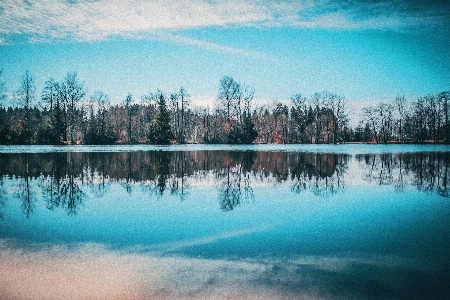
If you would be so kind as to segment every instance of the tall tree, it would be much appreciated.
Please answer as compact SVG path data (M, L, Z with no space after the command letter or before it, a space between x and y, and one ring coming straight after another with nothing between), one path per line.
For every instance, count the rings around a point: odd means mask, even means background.
M444 140L446 143L450 143L450 119L449 121L450 113L450 92L448 91L443 91L445 92L441 92L438 96L440 100L441 106L442 104L442 116L444 124L443 127L443 132Z
M423 97L419 97L415 103L414 101L413 107L414 111L413 118L414 124L414 128L415 132L414 133L416 141L421 142L425 142L426 138L426 123L427 125L426 119L427 115L426 114L426 107L425 100Z
M363 109L365 117L367 121L367 124L369 124L370 132L372 133L374 140L375 138L376 143L379 143L379 136L378 138L380 124L379 123L379 115L376 108L372 106L368 106L370 107L366 107Z
M132 141L132 134L131 130L132 124L132 116L131 105L133 100L132 99L132 95L133 94L129 93L128 94L125 100L124 99L125 108L127 112L128 120L127 125L128 139L128 143L131 143Z
M91 108L88 133L86 138L86 143L91 144L106 144L113 143L116 139L111 128L110 124L107 123L106 116L110 101L109 96L101 91L96 91L90 98ZM94 112L93 105L96 109L96 113Z
M21 135L22 136L21 141L23 143L27 143L27 144L31 142L33 132L31 116L32 114L31 106L35 98L35 93L36 89L34 83L33 77L29 71L26 71L25 75L22 78L21 85L18 92L19 99L24 108L24 112L23 127Z
M9 141L9 125L7 119L7 112L5 108L4 107L4 103L6 102L7 96L6 91L7 93L6 85L2 78L3 71L4 70L0 69L0 144L7 144Z
M247 133L243 131L251 128L250 123L248 123L251 119L250 109L252 100L254 96L254 89L247 86L244 86L237 82L230 76L224 76L219 83L219 94L218 92L219 105L226 118L226 124L224 124L226 131L226 139L227 143L243 143L243 135L251 136L254 133ZM243 123L244 116L247 116L247 125L244 129Z
M241 95L241 88L240 84L235 81L232 77L228 76L224 76L220 81L219 85L219 89L218 98L227 118L227 122L230 122L233 117L239 116L240 110L238 106Z
M97 104L97 109L100 121L100 126L99 130L100 138L100 143L103 144L108 143L112 137L110 136L110 132L108 124L106 122L106 113L109 106L110 102L109 96L101 91L96 91L92 97L91 96L91 101L92 101Z
M328 91L324 91L320 93L316 93L313 97L316 99L317 103L321 103L321 105L324 109L326 114L330 115L332 123L331 125L332 137L333 143L337 143L340 139L339 135L343 128L347 125L348 121L348 116L346 110L346 103L345 98L334 93Z
M244 93L244 109L242 119L242 132L241 143L248 144L252 144L258 135L257 130L256 132L255 126L252 120L251 109L251 103L253 99L254 94L254 90L247 87L245 92Z
M184 87L181 87L180 90L170 95L170 106L169 104L172 119L171 122L173 132L176 139L178 143L184 144L186 141L186 132L189 125L186 121L187 121L189 104L188 94Z
M3 69L0 69L0 107L2 107L5 105L3 104L7 98L7 93L6 95L7 90L6 88L6 84L3 80L2 77L3 73Z
M152 144L165 145L170 144L174 137L170 124L170 114L166 104L166 100L164 94L160 93L159 98L157 104L157 111L152 122L150 126L148 137L148 142Z
M383 141L383 143L387 143L388 141L392 139L392 138L394 123L393 113L394 109L393 105L389 103L380 103L378 106L377 110L380 116L380 120L381 124L379 133Z
M53 105L53 110L52 117L54 141L55 144L60 144L67 140L67 115L65 98L64 93L61 87L58 83L56 87L57 89L57 96Z
M39 132L41 143L45 141L51 144L59 144L62 139L62 135L60 133L65 129L64 125L61 121L62 117L60 97L61 91L59 83L52 78L46 81L43 89L41 93L41 102L44 103L44 107L49 109L49 114L50 124L41 124L40 130Z
M307 142L305 135L305 130L308 124L307 125L308 120L307 115L308 113L306 101L307 103L307 99L299 93L291 97L292 104L291 111L291 123L293 124L292 129L293 140L296 142Z
M406 101L405 96L397 96L395 99L395 104L397 109L398 117L398 140L403 140L405 135L405 132L403 127L405 122L406 108Z
M82 83L80 83L76 72L71 73L69 72L66 76L64 80L63 87L64 94L67 107L69 119L68 118L69 133L70 143L73 144L74 142L74 137L76 122L76 113L77 105L80 101L86 94L86 92Z
M49 108L50 114L52 114L53 107L57 97L58 97L59 88L59 84L52 78L50 78L50 79L46 81L43 89L41 93L41 100L42 102L47 104Z

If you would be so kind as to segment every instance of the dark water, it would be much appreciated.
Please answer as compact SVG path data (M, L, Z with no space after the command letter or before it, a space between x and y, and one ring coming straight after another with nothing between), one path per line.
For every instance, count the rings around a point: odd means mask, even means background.
M0 299L80 299L226 299L448 299L450 271L450 151L449 147L413 146L260 146L236 147L220 146L144 147L68 147L0 148L0 271Z

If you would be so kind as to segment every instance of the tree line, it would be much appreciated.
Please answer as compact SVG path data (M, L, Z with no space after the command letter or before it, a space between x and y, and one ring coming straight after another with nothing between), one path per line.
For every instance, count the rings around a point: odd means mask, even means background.
M171 94L158 90L142 96L137 100L129 93L120 104L111 105L109 96L100 90L89 96L77 73L69 72L61 82L51 78L45 83L40 95L36 90L32 74L27 71L22 78L19 89L14 93L7 93L5 84L1 79L2 72L0 72L0 144L122 144L145 143L157 144L212 143L244 144L257 143L322 143L367 142L383 143L394 142L450 142L449 106L450 92L418 97L413 103L408 103L404 96L399 96L391 103L382 103L362 109L363 118L354 129L349 124L349 115L351 108L344 97L328 91L319 92L308 98L299 93L291 97L289 105L278 103L272 107L252 105L255 93L254 89L238 82L229 76L224 76L219 82L217 100L213 109L193 106L187 90L182 87ZM10 105L15 99L20 105Z

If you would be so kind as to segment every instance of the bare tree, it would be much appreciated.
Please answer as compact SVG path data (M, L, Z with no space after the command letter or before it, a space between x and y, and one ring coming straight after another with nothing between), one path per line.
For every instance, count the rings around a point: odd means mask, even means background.
M380 118L380 134L382 138L384 143L387 143L392 137L394 119L393 117L393 113L392 113L394 109L392 105L393 104L385 103L380 103L378 106L377 110L379 114Z
M48 109L49 107L50 114L52 114L53 108L55 103L58 96L59 90L60 88L58 82L57 82L52 78L50 78L50 79L46 81L43 89L41 93L41 101L44 103L48 104Z
M398 128L398 137L397 135L398 140L403 140L405 136L405 132L403 127L405 122L406 108L406 101L405 96L397 96L395 99L395 104L397 109L398 117Z
M190 96L184 88L185 87L181 87L178 93L179 96L181 101L181 123L180 138L179 142L181 143L185 143L186 141L186 128L188 128L188 119L189 99Z
M425 100L423 97L419 97L415 103L414 101L414 113L413 117L414 123L415 137L418 142L424 142L426 138L426 123L427 125L426 119Z
M450 125L449 121L450 109L450 92L446 91L442 92L438 95L442 110L442 116L444 124L444 139L446 143L450 143Z
M128 94L125 100L124 99L125 108L127 112L128 118L127 128L128 136L128 143L131 143L132 139L131 130L132 118L131 105L132 101L132 97L131 93L128 93Z
M3 105L3 103L7 98L7 93L6 95L7 90L6 87L6 83L2 80L3 70L4 69L0 69L0 107L4 106Z
M379 143L379 136L378 138L379 130L379 114L377 113L377 109L371 106L364 108L364 114L367 121L370 126L370 128L372 132L377 143Z
M108 125L106 122L105 117L106 119L106 113L109 106L110 102L109 96L101 91L96 91L90 98L91 104L92 102L95 106L96 105L98 116L99 114L100 122L99 135L100 139L99 143L104 144L105 142L104 138L105 139L107 135L106 132L106 128Z
M306 142L305 134L305 130L307 125L307 101L306 97L302 96L303 95L299 93L291 97L292 104L291 111L291 128L292 126L291 134L295 143L299 142Z
M31 106L35 98L35 93L36 89L34 83L33 77L29 71L26 71L25 75L22 78L21 85L18 91L19 102L20 101L24 108L23 133L22 131L23 141L30 144L33 132L31 116Z
M234 117L235 119L240 116L240 110L239 103L241 99L241 95L242 93L240 84L235 81L232 77L228 76L224 76L220 81L219 86L219 91L218 98L222 107L225 111L226 116L228 123Z
M186 121L188 113L187 115L189 105L189 101L188 97L190 96L185 89L181 86L180 90L170 95L169 103L171 114L171 123L173 132L178 143L182 144L186 142L186 129L188 125Z
M83 84L79 82L78 78L77 73L73 72L67 74L64 80L63 87L64 94L68 112L68 119L69 133L70 143L73 144L74 142L74 137L76 121L76 113L77 105L80 101L86 94Z

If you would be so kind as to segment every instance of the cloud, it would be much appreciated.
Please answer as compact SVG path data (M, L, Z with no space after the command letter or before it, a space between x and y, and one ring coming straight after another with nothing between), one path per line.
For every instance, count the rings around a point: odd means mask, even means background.
M231 47L218 44L198 39L191 38L166 32L162 32L154 35L158 40L168 41L170 42L192 46L210 50L224 52L244 56L246 56L258 59L275 61L275 59L269 56L259 52Z
M77 1L59 0L2 0L0 4L0 44L6 44L15 36L25 36L30 43L42 43L63 40L87 42L97 41L115 37L122 37L135 39L144 38L155 34L165 40L204 48L215 51L223 51L240 55L264 58L258 53L186 37L175 33L187 29L213 27L264 27L283 26L301 28L314 28L348 30L364 29L422 28L430 25L438 27L449 14L445 12L448 6L411 4L406 0L390 1L353 1L307 0L303 1L247 0L234 0L218 1L198 0L188 1L166 0L143 1L139 0L81 0Z
M223 26L237 24L247 24L265 20L271 16L260 6L256 5L251 1L225 1L215 4L202 0L185 2L181 1L170 1L160 0L150 2L133 0L129 1L114 0L82 1L71 3L63 1L37 0L20 1L6 0L0 4L1 20L0 33L5 35L16 34L23 34L36 35L50 39L61 38L72 38L76 40L88 41L99 40L109 36L120 35L137 35L163 29L172 30L203 27L208 26Z

